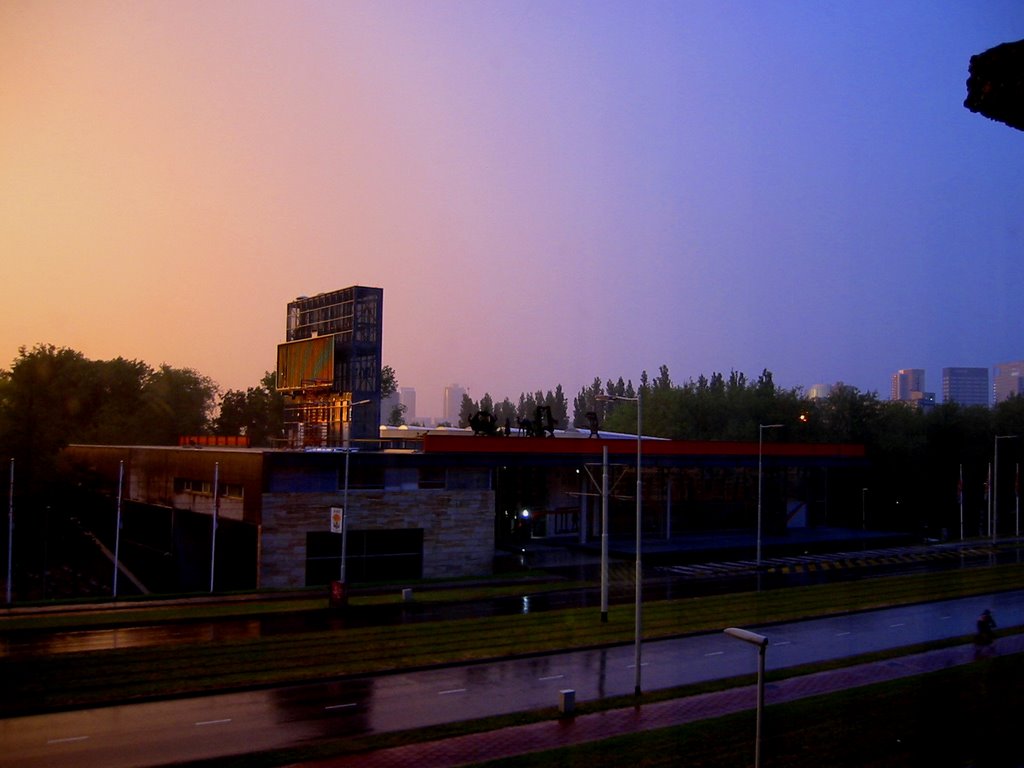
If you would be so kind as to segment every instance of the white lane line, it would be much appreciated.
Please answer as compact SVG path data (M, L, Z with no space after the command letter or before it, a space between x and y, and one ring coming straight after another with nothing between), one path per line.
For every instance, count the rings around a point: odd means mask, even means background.
M792 644L792 641L786 641L782 640L784 641L778 641L773 644L775 647Z
M353 708L357 707L359 705L356 703L346 703L342 704L329 705L324 707L325 710L335 710Z
M897 628L905 626L905 623L895 623L897 624L892 624L888 626L891 628Z
M46 743L50 745L78 742L86 740L91 737L84 735L83 736L79 736L58 738L48 739Z
M448 695L466 692L467 688L454 688L456 689L451 689L440 691L439 690L438 695Z
M566 676L563 674L554 675L546 676L538 678L539 681L548 681L553 680L562 679Z
M837 633L833 636L838 637L847 636L851 634L851 632L849 631L845 631Z
M703 655L706 657L724 655L724 651L717 651L713 652L708 652Z
M204 721L197 721L194 725L198 727L214 725L230 723L233 720L230 718L225 718L221 719L217 719Z

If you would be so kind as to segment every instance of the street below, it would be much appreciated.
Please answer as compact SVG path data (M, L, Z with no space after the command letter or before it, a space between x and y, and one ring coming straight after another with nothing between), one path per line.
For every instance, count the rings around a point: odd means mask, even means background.
M577 702L633 693L633 645L612 647L297 686L92 709L0 720L1 766L25 768L73 763L77 768L149 766L291 746L319 739L396 731L558 705L561 691L573 690ZM1001 628L1024 625L1024 590L763 626L745 627L768 637L767 668L772 670L972 634L976 615L990 607ZM753 648L717 632L643 644L642 680L646 691L754 673L757 661ZM631 605L614 606L615 613L632 616ZM731 625L728 615L722 617L723 628Z

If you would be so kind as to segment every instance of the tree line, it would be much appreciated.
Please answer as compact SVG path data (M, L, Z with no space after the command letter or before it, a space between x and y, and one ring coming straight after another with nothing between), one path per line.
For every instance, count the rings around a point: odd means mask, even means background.
M923 410L839 383L822 399L808 399L800 388L780 388L767 368L753 379L740 372L714 373L676 384L664 364L653 379L644 370L635 386L632 380L595 377L570 403L561 386L496 401L488 392L478 402L464 396L458 425L465 427L476 412L490 412L499 428L534 418L538 408L549 408L557 428L589 429L591 413L603 430L628 434L637 431L637 397L640 401L643 435L674 439L863 444L867 457L864 479L865 503L880 515L905 524L956 527L959 500L964 500L972 531L985 504L995 436L1019 436L1000 443L999 498L1016 500L1018 485L1016 468L1024 454L1024 398L1013 397L991 408L947 403ZM283 400L270 371L252 388L222 392L213 380L194 370L125 359L90 360L76 350L48 345L20 349L10 368L0 371L0 452L17 460L21 478L47 478L60 449L69 443L174 445L182 435L247 435L254 446L266 447L283 434ZM397 377L390 365L381 370L386 393L397 390Z

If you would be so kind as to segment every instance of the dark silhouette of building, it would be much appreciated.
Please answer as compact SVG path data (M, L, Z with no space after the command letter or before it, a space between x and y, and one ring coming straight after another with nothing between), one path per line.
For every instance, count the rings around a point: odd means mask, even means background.
M963 105L970 110L1019 130L1024 130L1024 40L1002 44L971 57L969 67L969 77L967 81L967 96Z

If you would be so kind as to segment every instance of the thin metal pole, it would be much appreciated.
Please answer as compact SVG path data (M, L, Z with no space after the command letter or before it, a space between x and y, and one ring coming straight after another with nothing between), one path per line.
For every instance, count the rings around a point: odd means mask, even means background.
M345 449L345 463L343 493L342 528L342 544L339 580L344 587L346 580L347 533L347 525L349 512L348 505L349 469L349 462L350 450L347 446Z
M10 462L9 487L8 546L6 591L6 604L10 605L12 602L13 544L14 522L14 481L15 459L11 457Z
M994 456L991 493L992 499L992 523L991 538L993 546L996 543L998 527L998 508L997 504L998 492L998 454L999 436L994 437Z
M758 477L757 512L756 549L756 566L759 571L762 563L762 482L763 444L763 434L764 426L759 424Z
M214 474L213 505L211 541L210 582L209 590L212 594L214 590L215 576L215 564L216 538L218 526L219 488L219 462L215 462Z
M765 664L767 643L764 643L759 646L758 679L757 683L758 691L756 718L755 751L755 768L760 768L761 764L762 740L762 725L765 697Z
M635 695L639 696L641 692L641 648L642 626L642 565L641 561L642 539L641 513L642 509L642 468L641 464L642 448L642 437L641 394L638 390L636 399L637 405L637 454L636 505L636 529L635 616L635 648L634 652L635 676Z
M608 620L609 565L608 560L608 455L608 448L606 444L603 448L602 495L602 518L601 541L601 622L605 624Z
M986 493L985 495L987 519L987 532L989 536L993 536L992 527L992 463L989 461L986 480Z
M115 599L118 595L119 553L120 536L122 523L122 495L124 471L124 462L122 459L119 464L119 473L116 514L115 540L114 561L113 585L112 594Z
M961 462L959 473L958 498L960 517L960 540L964 541L964 515L963 492L963 465Z

